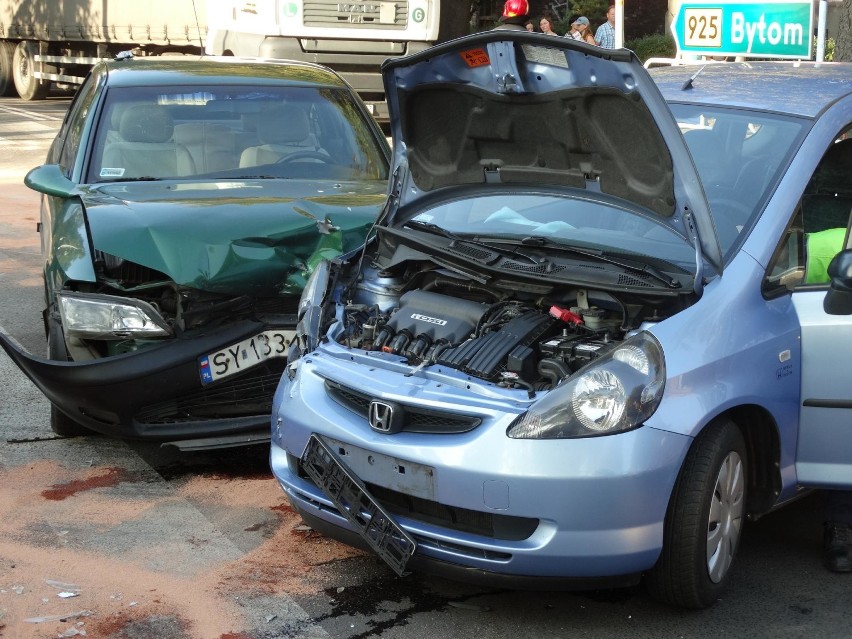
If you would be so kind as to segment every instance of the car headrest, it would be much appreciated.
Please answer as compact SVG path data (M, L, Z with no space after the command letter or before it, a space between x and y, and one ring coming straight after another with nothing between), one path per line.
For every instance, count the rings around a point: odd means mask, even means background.
M174 126L170 115L165 107L157 105L136 105L130 108L121 116L120 134L123 139L129 142L161 143L167 142L172 138Z
M303 109L296 106L286 106L258 114L256 122L258 139L261 144L284 144L303 141L309 136L310 132L308 117Z

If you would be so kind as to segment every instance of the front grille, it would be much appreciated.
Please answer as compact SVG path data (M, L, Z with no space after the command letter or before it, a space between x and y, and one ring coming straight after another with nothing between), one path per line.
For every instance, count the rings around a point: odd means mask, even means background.
M202 388L195 392L164 402L147 406L139 410L135 417L138 422L144 424L172 424L185 422L267 415L271 414L273 396L286 364L286 359L278 358L254 367L242 375L221 381Z
M395 3L383 2L379 0L350 0L346 2L341 2L326 0L306 0L303 4L303 20L304 26L313 27L338 27L350 29L363 29L378 28L394 30L402 30L406 28L408 16L408 0L399 0Z
M472 430L481 424L481 419L477 417L403 405L404 417L402 431L415 433L448 434L462 433ZM357 414L366 421L368 417L369 405L373 398L369 395L346 387L330 380L326 380L325 387L328 394L334 401Z
M449 506L438 502L411 496L370 483L365 483L366 487L372 497L391 514L457 531L503 541L519 541L530 538L540 524L539 519L496 514ZM313 483L302 467L302 461L290 455L291 467L298 462L299 477Z

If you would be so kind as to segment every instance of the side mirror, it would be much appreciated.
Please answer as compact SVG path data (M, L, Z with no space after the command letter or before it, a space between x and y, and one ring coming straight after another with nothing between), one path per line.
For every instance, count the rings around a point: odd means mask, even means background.
M76 188L73 182L64 175L59 165L53 164L46 164L33 169L26 174L24 181L26 186L38 192L48 195L68 198L75 192Z
M831 315L852 315L852 249L847 249L838 253L831 261L827 270L830 280L830 287L823 302L824 311Z

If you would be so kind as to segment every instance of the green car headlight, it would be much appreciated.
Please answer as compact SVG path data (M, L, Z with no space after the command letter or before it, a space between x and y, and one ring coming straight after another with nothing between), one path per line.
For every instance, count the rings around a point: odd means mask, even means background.
M615 434L639 427L655 412L662 398L665 382L665 368L663 352L659 343L650 333L642 332L625 341L607 354L592 362L552 390L509 426L507 436L518 439L547 439L576 438Z
M152 338L172 336L173 332L159 312L150 304L137 299L106 295L62 292L58 294L57 298L64 331L67 336L89 339L111 340L148 337Z

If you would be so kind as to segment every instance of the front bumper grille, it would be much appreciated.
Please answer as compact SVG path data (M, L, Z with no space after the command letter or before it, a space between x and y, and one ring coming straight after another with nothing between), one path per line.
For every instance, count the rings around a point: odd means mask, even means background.
M138 411L135 417L136 421L143 424L176 424L187 422L267 415L271 414L273 396L286 364L286 359L274 359L263 363L236 377L219 382L173 399L144 407Z
M519 541L529 538L539 526L540 520L533 518L518 517L449 506L436 501L415 497L370 483L365 483L366 488L375 500L391 514L403 516L409 519L435 525L446 529L504 541ZM312 484L314 483L303 469L301 461L290 455L289 465L298 467L298 476Z
M482 423L479 417L462 415L441 411L403 405L404 415L402 432L441 434L453 434L471 431ZM373 398L369 395L352 389L331 380L325 380L325 388L331 399L360 416L367 422L370 403Z

